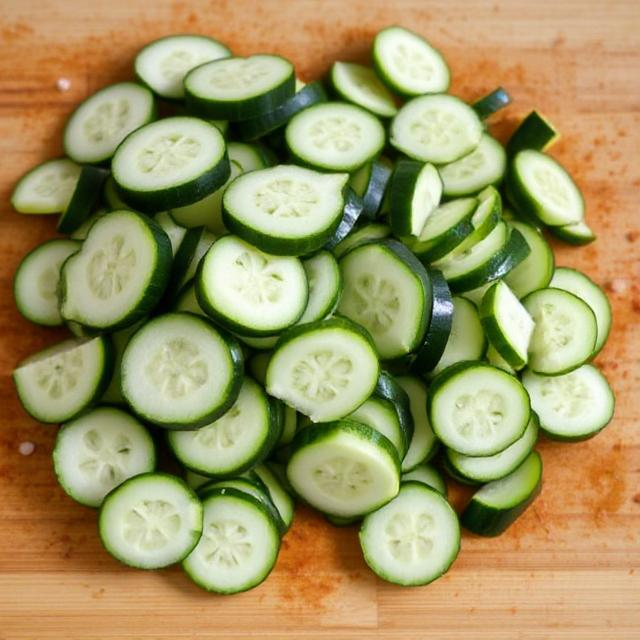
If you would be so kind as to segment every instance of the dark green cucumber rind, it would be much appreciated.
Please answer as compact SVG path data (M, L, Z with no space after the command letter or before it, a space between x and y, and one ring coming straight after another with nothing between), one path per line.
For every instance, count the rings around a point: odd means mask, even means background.
M396 412L401 428L403 439L403 446L405 454L409 447L414 431L414 421L410 409L410 402L409 397L405 390L400 386L392 375L385 371L381 371L373 394L392 403Z
M488 186L483 191L478 194L478 205L472 216L472 220L478 208L486 202L486 198L479 197L487 191L491 193L486 197L494 197L493 205L487 216L482 220L478 226L474 226L473 232L467 237L456 247L456 251L462 251L470 247L483 239L495 228L502 218L502 200L499 192L492 186Z
M352 230L357 222L363 211L363 200L348 186L344 192L344 206L342 218L332 235L324 243L323 248L330 250L334 249Z
M542 151L546 149L559 139L559 134L554 128L549 121L544 118L541 114L534 110L529 113L521 122L510 138L506 146L506 151L509 156L513 156L519 151L526 149L531 149Z
M367 219L374 220L378 217L392 173L392 169L390 165L383 161L378 159L373 161L371 169L369 181L362 197L363 205L362 216Z
M422 344L416 353L416 357L412 364L412 369L417 373L422 374L433 370L439 361L446 347L451 331L454 310L452 296L448 284L441 271L432 268L428 270L432 288L432 305L430 321Z
M248 359L247 364L248 373L262 386L264 386L266 378L266 371L271 355L270 351L256 352Z
M342 517L327 513L323 513L324 517L329 523L335 527L339 527L341 528L351 526L360 523L362 518L360 516L350 517Z
M498 111L507 106L512 102L511 97L504 88L500 86L496 89L475 101L471 105L481 119L486 119Z
M241 138L248 141L255 140L277 130L285 125L297 113L313 105L327 100L327 95L320 81L315 81L306 85L298 92L272 111L266 112L253 118L243 120L235 123L235 128Z
M475 534L487 537L498 536L511 526L535 499L542 489L542 461L538 453L534 451L529 455L533 455L538 459L540 472L536 484L531 488L531 492L526 499L509 507L499 509L483 504L473 497L461 515L460 522L463 527Z
M101 506L99 513L98 530L100 541L107 552L125 565L139 569L150 570L145 567L134 564L117 555L111 548L108 542L108 535L104 536L102 517L109 503L117 492L121 489L125 488L128 484L146 476L160 477L174 482L187 491L190 495L192 502L200 505L200 501L194 490L186 484L184 480L172 474L156 471L137 475L127 479L121 484L113 489L105 498ZM184 559L196 546L201 536L201 531L197 531L193 538L193 545L187 550L182 558L176 561L176 563Z
M71 198L64 212L60 214L56 230L61 233L69 234L76 230L92 213L101 196L103 185L109 175L107 170L85 164L82 168Z
M594 242L597 238L595 234L589 229L591 232L589 235L585 234L576 233L572 231L572 225L549 227L548 228L551 234L557 238L573 246L584 246Z
M517 229L513 229L505 245L485 262L469 272L448 280L451 291L455 293L459 293L471 290L504 276L527 257L530 252L530 248L523 236Z
M285 528L283 535L290 527L294 518L294 510L295 506L292 497L287 490L279 478L265 463L257 466L254 470L250 472L252 478L261 483L262 486L276 508ZM270 479L272 484L275 484L290 501L291 509L291 514L286 517L281 512L276 503L269 485Z
M195 252L205 228L201 226L187 229L173 259L170 279L165 291L160 307L165 308L170 308L176 301L186 283L183 283L184 278L192 262Z

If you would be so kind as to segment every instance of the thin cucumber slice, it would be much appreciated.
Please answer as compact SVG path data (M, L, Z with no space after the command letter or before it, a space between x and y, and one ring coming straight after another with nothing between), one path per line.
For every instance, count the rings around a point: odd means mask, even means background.
M61 426L57 434L53 455L54 468L59 484L68 495L81 504L92 507L99 507L108 493L127 479L139 474L154 471L156 459L153 439L143 425L126 413L118 409L109 407L99 407Z
M53 239L39 245L28 253L21 261L16 271L13 286L14 298L18 309L23 316L34 323L47 326L58 326L63 324L58 305L58 286L60 278L60 270L63 263L68 257L80 249L81 243L75 240L59 239Z
M188 282L192 282L196 274L200 263L210 248L216 240L216 236L205 229L201 229L196 232L196 228L189 231L194 232L197 240L188 264L181 277L176 280L176 289L181 290ZM183 258L182 252L180 252L174 261L174 266L173 273L178 276L179 259ZM185 246L184 252L188 252L189 247ZM183 257L188 259L188 254ZM200 311L193 311L197 313Z
M153 94L147 88L132 82L123 82L103 88L84 101L71 115L66 124L63 136L63 143L66 155L77 163L102 163L110 159L118 146L130 133L155 119L156 109Z
M529 347L529 366L534 372L549 375L559 375L577 368L589 360L594 351L597 337L597 320L590 306L577 296L567 291L555 288L549 288L535 291L524 298L522 302L535 324Z
M209 477L197 474L189 469L184 469L184 477L185 481L191 489L197 490L201 487L210 482L212 480Z
M390 132L390 144L415 160L437 164L451 163L472 152L480 143L483 131L482 123L473 109L461 100L453 96L443 94L422 96L412 99L402 107L392 121Z
M294 512L295 506L292 498L277 475L265 464L260 464L255 467L254 471L260 480L264 485L284 524L287 530L291 526L294 516Z
M464 298L473 303L478 310L480 308L482 301L486 292L496 281L490 281L474 289L467 291L463 293Z
M450 81L450 73L447 65L440 52L431 46L426 40L410 30L397 26L393 26L382 30L376 35L373 46L373 62L378 75L392 91L404 97L418 96L427 93L442 93L448 89Z
M129 209L131 208L129 204L123 200L118 191L112 173L106 180L103 186L103 198L105 206L110 210Z
M517 153L513 159L507 179L507 193L517 210L549 226L563 226L580 222L584 217L585 204L581 192L567 171L554 159L542 152L527 149Z
M266 388L269 394L280 399L303 414L309 416L313 422L336 420L350 414L368 398L376 387L380 369L374 346L368 334L358 326L345 319L334 318L327 320L293 327L282 336L275 349L267 370Z
M454 248L456 253L467 251L471 247L486 237L497 225L501 221L502 207L502 200L499 192L493 186L489 186L476 195L478 204L471 219L473 230L463 241Z
M64 158L56 158L42 163L33 168L23 175L15 186L11 196L11 204L17 212L24 214L53 214L63 212L67 207L73 193L81 172L81 167L71 160Z
M436 469L436 468L429 464L420 464L410 471L401 474L401 483L412 481L420 482L434 489L446 497L447 495L447 486L443 477Z
M394 377L389 373L385 371L381 371L374 393L373 397L385 400L392 404L396 412L399 422L401 431L400 438L402 442L403 452L400 459L403 459L411 443L414 433L414 419L411 410L411 405L409 395Z
M486 350L485 357L488 363L501 369L515 376L516 371L500 354L493 345L489 343Z
M432 582L446 573L458 555L460 548L460 531L457 516L445 498L437 491L420 482L410 481L402 484L398 496L377 511L365 517L359 535L365 561L380 578L392 583L407 586L423 585Z
M401 244L392 240L386 240L376 244L366 244L352 250L339 261L344 283L344 289L338 308L339 312L370 331L381 359L392 359L408 354L421 344L424 338L431 307L431 289L427 272L418 260Z
M385 131L378 118L362 108L350 104L335 102L325 102L310 107L294 115L286 126L285 136L288 149L299 162L321 170L340 172L352 172L377 156L385 145Z
M511 97L503 87L499 87L475 101L471 105L481 119L485 120L498 111L509 105L512 101Z
M480 308L480 315L482 324L488 339L500 355L513 369L518 370L524 367L528 360L528 351L534 328L534 323L530 315L506 283L500 280L489 288L482 301Z
M570 373L558 376L545 376L536 374L529 369L524 372L522 382L530 396L532 407L539 417L541 430L552 439L567 441L578 441L593 437L609 423L613 417L615 405L615 397L604 375L594 365L584 365Z
M393 405L389 400L374 396L368 399L347 417L350 419L370 427L385 436L392 443L398 454L399 460L403 459L407 449L408 443L405 439L398 415Z
M236 121L255 117L274 110L295 94L295 73L292 63L280 56L261 54L245 58L237 57L229 57L203 64L189 72L184 79L185 96L187 106L191 112L203 117Z
M69 234L76 230L91 214L99 201L103 185L109 173L105 170L90 166L83 166L69 202L60 216L56 229L61 233Z
M345 202L341 220L336 230L324 245L325 249L333 251L352 231L356 225L363 211L363 201L351 188L347 187L344 192Z
M269 361L271 357L271 351L262 351L251 355L247 362L247 371L258 383L264 387L266 380L266 373Z
M333 90L341 99L366 109L379 117L388 118L392 117L396 114L397 110L393 96L371 68L355 63L337 61L333 64L329 76Z
M178 477L163 473L146 473L130 478L106 496L100 511L98 529L101 540L106 550L117 559L128 566L145 569L158 569L180 562L189 554L198 542L202 532L203 508L194 491Z
M389 161L384 158L372 161L368 175L368 181L365 187L360 194L363 204L362 216L372 220L377 218L380 212L392 174L392 167Z
M575 223L563 226L555 226L549 228L550 232L556 237L569 244L577 246L583 246L595 241L596 237L595 233L587 224L584 220Z
M264 253L237 237L229 235L217 240L201 262L196 278L196 294L201 307L210 315L229 329L245 335L266 336L276 334L295 323L302 316L308 301L308 283L302 263L296 257L275 256Z
M61 314L64 319L76 321L87 327L102 330L114 330L128 326L147 315L160 300L169 278L171 263L171 248L169 239L157 223L136 213L122 210L109 213L98 219L93 225L80 251L67 259L61 270Z
M237 178L227 187L223 199L223 222L229 230L261 250L276 255L304 255L320 249L335 232L341 220L344 205L343 190L348 179L348 174L323 174L307 169L291 165L279 166L245 174Z
M195 429L211 423L231 408L238 396L242 381L243 358L240 348L232 338L221 335L213 325L201 317L187 313L170 313L155 318L143 326L129 341L122 357L122 391L126 400L138 415L159 426L172 429Z
M114 363L113 372L108 386L102 395L100 402L103 403L117 405L127 405L122 393L121 382L121 368L122 356L127 345L130 339L139 328L146 322L146 318L139 321L135 324L110 334L114 352Z
M255 350L270 350L274 348L279 338L279 335L267 336L248 336L234 333L235 337L248 347Z
M586 275L575 269L560 267L555 270L549 286L567 291L574 294L588 304L595 316L597 327L597 337L592 357L598 354L605 344L611 330L612 318L612 311L610 303L606 295L601 288Z
M170 241L171 245L172 255L175 257L178 250L186 234L186 228L176 223L170 212L166 211L156 213L154 219L165 232Z
M529 113L521 122L510 138L507 144L507 151L510 157L522 150L531 149L538 151L544 151L559 139L560 135L549 121L535 110Z
M107 336L100 336L93 338L68 339L43 350L27 358L19 363L13 373L13 377L19 399L27 413L37 420L47 423L60 423L70 420L96 402L104 391L110 379L113 366L113 348Z
M463 527L478 535L487 536L495 536L499 535L512 525L533 501L540 491L542 480L542 461L540 456L537 452L533 451L518 468L504 478L488 483L476 492L460 517L460 521Z
M252 496L232 488L221 488L209 492L203 500L204 519L201 539L182 564L183 569L194 582L205 590L222 594L233 594L253 588L266 579L276 562L280 546L280 534L271 516L262 503Z
M331 315L334 311L340 299L342 291L342 277L338 263L334 257L329 251L324 250L317 253L312 257L303 260L302 264L307 277L309 293L307 305L303 314L298 321L298 324L319 321Z
M439 171L443 186L443 194L449 198L475 194L483 188L500 183L505 175L507 164L506 152L501 144L488 134L483 134L477 146L472 152L457 160L440 167Z
M461 454L451 449L446 450L447 461L457 474L471 481L482 483L500 479L514 471L529 455L537 442L538 434L538 419L533 412L523 435L511 445L502 451L491 456L478 457Z
M184 98L184 79L188 72L203 63L230 56L230 51L226 46L214 39L200 35L186 34L169 36L155 40L148 44L139 51L134 61L134 70L137 77L156 94L165 99L178 100Z
M391 210L389 220L392 231L398 237L411 236L415 237L419 236L429 217L439 205L443 187L438 170L432 165L409 160L400 160L396 166L391 180L389 190L390 206Z
M207 314L203 311L198 302L195 292L195 285L193 281L191 281L182 288L173 305L171 310L178 312L188 312L208 318Z
M380 507L396 496L398 492L400 467L397 452L387 438L368 426L349 420L314 425L299 432L291 445L292 453L287 466L287 476L295 492L309 504L323 512L342 517L352 517L364 515Z
M497 368L481 362L462 362L449 367L433 380L428 395L428 415L437 437L448 447L460 453L472 456L489 456L504 450L523 435L530 418L531 412L529 398L525 389L516 378Z
M280 438L277 443L276 447L282 447L289 444L293 439L297 431L298 414L294 408L284 405L283 428Z
M333 248L333 254L338 258L340 258L352 249L358 246L387 238L391 233L390 227L382 223L370 223L357 228L354 228L351 233Z

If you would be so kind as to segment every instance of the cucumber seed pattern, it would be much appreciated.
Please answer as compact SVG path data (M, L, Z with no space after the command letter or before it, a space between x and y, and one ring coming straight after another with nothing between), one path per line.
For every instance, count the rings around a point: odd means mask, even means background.
M362 142L363 133L359 124L350 118L337 116L331 116L320 119L313 123L309 130L309 135L314 146L321 150L325 150L337 152L348 152Z
M366 329L375 334L383 333L390 329L398 315L400 307L400 301L394 285L389 281L372 273L368 273L361 276L355 280L353 290L357 319Z
M254 304L275 303L282 297L284 283L282 277L273 269L272 262L265 256L256 251L252 252L246 251L238 256L234 262L229 277L233 287L243 298Z
M421 113L410 126L410 132L421 145L436 147L445 147L451 144L452 140L464 134L464 129L462 124L459 119L453 113L440 109L427 109Z
M98 105L84 123L85 134L90 141L97 144L116 139L122 137L130 116L130 104L128 100L122 98L120 99L102 102Z
M216 63L210 67L208 75L208 80L210 84L219 89L225 91L240 91L249 89L253 89L257 81L266 79L272 74L272 69L266 61L254 58L240 59L242 58L229 58Z
M489 437L501 428L504 417L505 407L504 397L485 389L481 389L477 392L464 394L458 397L455 403L452 419L457 431L464 437L468 439L475 439L479 437Z
M152 551L161 549L175 538L181 528L182 520L180 515L172 504L163 500L144 500L129 511L124 518L124 537L127 542L141 550Z
M76 348L57 354L38 363L35 370L35 378L37 385L45 391L50 398L56 400L63 397L77 386L83 365L83 358L81 350Z
M137 159L139 169L144 173L165 176L185 167L198 157L202 148L201 143L195 138L178 133L160 135L154 140L149 142L140 153Z
M255 197L257 206L264 212L277 218L306 217L319 202L319 195L314 187L309 183L288 179L282 179L268 183L258 190Z
M322 350L310 354L304 359L297 363L293 370L293 386L308 398L315 401L319 400L330 401L347 388L353 368L351 360L345 356L336 354L329 350Z
M199 543L201 554L208 563L217 565L224 569L238 567L251 556L253 548L248 530L240 522L233 520L219 520L210 523L203 531L201 542Z
M407 76L413 80L421 81L430 80L434 74L434 68L430 61L419 48L410 46L403 43L398 43L394 49L391 59L396 69L403 75Z
M241 412L240 408L236 404L220 418L214 422L194 432L194 438L197 443L207 449L227 449L234 446L239 438L245 430L243 424L245 417Z
M126 287L132 276L136 263L136 254L133 248L128 247L124 235L115 235L108 240L102 248L94 252L89 262L87 273L88 284L91 291L101 300L106 300L121 293Z
M126 434L120 432L110 437L91 428L83 436L82 441L83 449L78 453L80 461L78 467L80 471L91 478L96 478L103 487L110 488L117 486L125 479L127 466L131 453L132 442Z
M373 482L369 468L361 462L357 462L342 456L338 456L324 462L313 470L313 478L318 488L327 495L347 500L356 497L365 488Z
M431 552L434 545L432 537L435 533L435 522L432 516L424 512L412 513L405 512L395 514L385 526L385 532L390 551L394 558L403 562L411 562L415 560L424 560Z
M592 399L589 386L584 381L579 371L563 375L546 377L541 382L541 395L548 402L555 413L566 418L574 418L588 412L589 403Z

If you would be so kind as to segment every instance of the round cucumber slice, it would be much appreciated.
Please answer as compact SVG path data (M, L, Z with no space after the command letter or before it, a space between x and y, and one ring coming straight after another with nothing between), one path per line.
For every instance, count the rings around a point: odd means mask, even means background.
M309 292L308 302L303 314L297 322L301 324L322 320L333 313L341 297L343 285L342 278L338 263L329 251L323 250L312 257L301 261L307 277Z
M447 486L445 480L435 467L429 464L420 464L410 471L402 473L401 478L401 482L404 483L411 481L420 482L434 489L444 496L447 497Z
M370 427L385 436L393 445L397 452L400 459L403 459L407 449L408 443L405 439L398 415L392 403L388 400L374 396L368 399L357 409L348 416L348 418Z

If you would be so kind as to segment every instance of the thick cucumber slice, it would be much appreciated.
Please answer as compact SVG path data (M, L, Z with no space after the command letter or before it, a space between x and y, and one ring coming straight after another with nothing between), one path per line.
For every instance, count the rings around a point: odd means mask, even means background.
M63 212L67 207L73 193L81 172L81 167L67 158L57 158L39 164L22 176L14 188L11 198L11 204L17 212L24 214L53 214Z
M254 471L260 480L264 485L273 503L278 511L287 530L293 522L295 506L293 499L277 475L265 464L261 464L255 467Z
M325 249L332 251L350 234L356 225L363 211L363 201L349 186L344 191L345 203L341 220L336 230L324 245Z
M176 223L169 211L162 211L155 214L154 219L165 232L170 241L172 254L175 257L178 250L186 234L186 228Z
M208 591L224 594L231 594L245 591L256 586L266 579L276 562L280 545L280 536L277 528L267 509L254 497L232 488L222 488L209 492L203 501L204 518L202 536L196 547L183 562L182 566L189 577L199 586Z
M511 97L503 87L498 87L498 88L475 101L471 105L481 119L485 120L498 111L507 106L512 102Z
M408 97L431 93L442 93L448 89L450 81L450 73L443 56L424 39L412 31L396 26L381 30L375 37L373 48L373 62L377 72L390 89L401 96Z
M105 215L94 223L79 252L67 259L61 270L61 315L66 320L72 320L90 328L115 330L132 324L149 313L160 300L169 278L171 263L171 248L169 238L156 223L145 217L130 211L116 211Z
M338 263L330 251L322 250L312 257L301 261L307 277L309 293L307 305L303 314L297 322L300 324L322 320L333 313L339 301L342 291L342 277Z
M238 475L249 469L266 457L274 444L277 436L272 409L266 395L259 385L250 378L245 377L234 405L217 420L195 431L170 431L167 435L169 445L174 454L182 465L198 473L212 477L223 478Z
M412 99L402 107L392 121L390 133L390 142L395 148L416 160L441 164L453 162L472 152L480 143L483 131L482 123L471 107L458 98L448 95L427 95Z
M66 154L73 160L79 163L101 163L110 159L121 142L133 131L155 119L156 111L153 94L147 88L133 82L124 82L104 87L84 101L72 114L66 124L63 136L63 143Z
M336 258L340 258L352 249L360 245L378 241L388 237L391 233L390 227L382 223L370 223L354 229L348 236L334 247L333 252Z
M19 398L25 410L35 419L47 423L60 423L71 419L93 404L103 393L110 379L113 365L113 349L107 336L101 336L93 338L69 339L38 352L19 363L13 373L13 377Z
M410 411L413 419L414 429L408 450L402 461L402 472L409 471L429 459L439 443L431 426L427 413L427 388L423 381L413 376L401 376L395 379L408 395L410 404Z
M530 419L530 402L526 391L517 379L502 370L487 364L478 362L462 362L449 367L434 379L428 393L428 415L437 437L448 447L460 453L472 456L488 456L502 451L522 436Z
M597 323L595 315L587 303L573 294L553 287L536 291L525 297L522 302L535 324L529 347L529 366L534 372L549 375L559 375L577 368L586 362L594 352L597 336Z
M615 406L615 397L604 375L592 365L584 365L570 373L558 376L543 376L526 369L521 380L530 396L532 407L539 417L541 429L548 437L559 440L572 441L584 440L593 436L603 429L612 419Z
M334 318L316 323L311 323L292 328L283 335L277 345L268 366L266 384L267 392L310 417L313 422L336 420L350 414L370 396L376 386L380 370L375 348L368 334L358 326L345 319Z
M203 508L194 491L179 478L165 473L145 473L129 479L106 496L100 511L98 528L101 541L108 552L121 562L129 566L145 569L162 568L182 561L197 544L202 532Z
M130 339L122 358L122 390L124 397L138 415L159 426L174 429L195 429L211 423L231 408L238 396L242 381L243 358L239 345L230 337L221 335L207 320L189 313L171 313L157 317L146 324Z
M478 203L471 219L473 230L460 244L455 247L455 252L458 253L465 251L486 237L497 225L501 221L502 207L502 200L499 192L493 186L489 186L477 194L476 198Z
M287 466L287 477L296 493L312 506L326 513L343 517L361 516L382 506L398 494L400 466L396 451L387 438L368 426L349 420L342 420L337 422L314 425L299 432L291 445L292 453Z
M90 216L100 199L103 184L109 173L105 170L90 166L83 166L69 203L61 214L58 221L57 230L61 233L69 234L76 230Z
M292 325L302 316L308 301L308 283L302 263L297 258L274 256L262 252L235 236L229 235L217 240L201 262L196 278L196 294L201 307L211 316L228 328L244 335L266 336L275 334Z
M390 182L389 192L391 212L389 220L392 231L398 237L412 236L416 237L420 235L429 217L439 205L443 186L437 169L432 165L409 160L401 160L397 164Z
M583 246L595 241L596 237L595 232L583 221L563 226L551 227L549 229L554 236L572 245L579 246Z
M569 174L556 160L541 152L529 149L518 152L514 157L507 178L507 194L517 210L549 226L563 226L580 222L584 217L584 199L579 189Z
M504 532L526 509L533 501L541 489L542 477L542 461L540 455L534 450L517 469L505 477L489 483L476 492L460 517L460 521L463 527L478 535L487 536L497 536Z
M530 252L528 256L504 276L504 280L518 297L522 298L534 291L548 286L554 273L555 262L552 250L542 234L533 226L522 222L510 221L509 225L519 231L529 246Z
M230 56L230 51L226 46L214 39L199 35L186 34L163 37L148 44L139 51L134 62L134 68L136 76L157 95L167 99L176 100L184 98L184 86L183 81L188 72L203 63Z
M336 230L341 220L344 204L343 191L348 179L348 174L323 174L293 165L280 165L275 167L249 173L236 178L226 189L223 200L223 222L229 230L261 250L276 255L304 255L320 249Z
M393 405L390 401L383 398L373 396L365 401L362 405L348 416L348 418L370 427L385 436L392 443L398 454L399 460L403 459L409 444L406 440L400 422L398 415Z
M595 316L597 327L597 337L592 357L598 354L603 347L609 335L612 322L612 312L610 303L606 295L601 288L586 275L574 269L561 267L556 269L548 286L570 292L588 304Z
M385 131L378 118L367 111L354 105L336 102L327 102L312 106L296 114L287 125L285 133L287 146L293 156L302 163L321 170L340 172L352 172L377 156L385 145Z
M445 498L437 491L420 482L410 481L402 484L398 496L379 510L365 517L359 535L365 561L378 577L390 582L406 586L427 585L446 573L458 555L460 548L460 531L457 516Z
M338 308L339 312L361 325L371 333L381 359L390 359L402 356L414 350L423 340L429 319L431 286L426 270L404 246L394 240L386 240L376 244L366 244L352 250L339 261L344 281L344 289Z
M24 317L35 323L47 326L58 326L64 324L58 308L58 285L60 277L60 269L64 261L71 255L80 249L81 243L75 240L59 239L53 239L39 245L28 253L21 261L16 272L13 285L14 297L17 308Z
M518 370L524 367L528 360L528 351L534 328L534 322L527 311L504 281L498 281L489 288L482 301L480 308L481 323L490 342L500 355L513 369Z
M397 111L394 98L372 69L356 63L338 61L333 64L329 76L333 90L340 98L364 108L380 117L393 117Z
M139 328L146 322L145 318L130 326L113 333L110 336L114 351L114 363L113 372L108 386L104 392L100 400L101 403L120 405L125 405L126 402L122 394L121 383L121 368L122 356L127 345L130 339Z
M405 473L402 473L401 478L402 483L413 481L420 482L434 489L446 497L447 495L447 487L444 479L440 473L430 464L422 464Z
M446 197L453 197L471 195L490 185L498 184L505 175L507 164L506 152L501 144L488 134L483 134L477 146L472 152L457 160L439 168L439 172L443 185L443 192Z
M538 420L533 412L523 435L511 445L502 451L491 456L478 457L461 454L451 449L446 450L447 461L457 474L470 481L484 483L502 478L516 469L530 454L537 441L538 435Z
M522 150L530 149L538 151L544 151L559 139L560 136L551 123L539 113L534 110L525 117L512 135L507 144L507 151L509 156L513 156L517 153Z
M99 407L63 425L57 434L53 455L55 473L62 488L69 496L81 504L92 507L99 507L108 493L130 477L154 470L156 459L154 441L142 424L121 410L108 407Z

